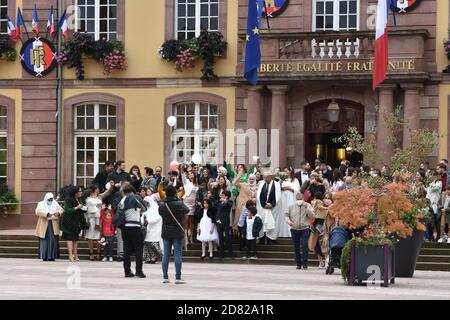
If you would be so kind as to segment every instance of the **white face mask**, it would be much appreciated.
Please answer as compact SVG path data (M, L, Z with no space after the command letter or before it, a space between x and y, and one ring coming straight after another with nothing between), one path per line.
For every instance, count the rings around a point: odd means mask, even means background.
M297 200L297 204L298 206L302 206L303 204L303 200Z

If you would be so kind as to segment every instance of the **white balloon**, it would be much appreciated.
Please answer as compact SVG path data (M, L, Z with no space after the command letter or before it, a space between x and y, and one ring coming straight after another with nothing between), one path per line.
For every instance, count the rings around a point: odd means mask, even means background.
M170 127L174 127L176 124L177 120L175 116L170 116L169 118L168 116L167 122Z
M194 164L201 164L202 160L202 159L201 155L197 154L193 154L191 159Z

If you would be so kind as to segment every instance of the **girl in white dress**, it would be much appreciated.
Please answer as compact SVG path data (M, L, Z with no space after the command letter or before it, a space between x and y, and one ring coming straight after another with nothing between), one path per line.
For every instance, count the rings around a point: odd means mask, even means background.
M202 242L202 254L201 259L203 260L206 256L206 244L208 244L209 252L209 258L213 260L213 242L218 240L218 234L215 222L216 222L216 213L210 199L203 200L203 212L202 217L198 226L198 231L197 240Z

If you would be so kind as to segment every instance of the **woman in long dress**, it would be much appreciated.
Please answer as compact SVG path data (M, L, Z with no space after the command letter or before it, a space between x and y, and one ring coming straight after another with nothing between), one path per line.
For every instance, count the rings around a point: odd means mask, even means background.
M44 198L44 200L38 203L35 213L38 217L38 220L36 228L36 236L39 237L39 258L45 261L55 261L58 257L57 235L58 237L60 232L59 224L59 220L64 211L54 198L53 193L47 193Z
M284 173L286 177L281 186L282 194L281 198L282 210L283 215L278 215L276 221L277 237L286 238L290 238L291 236L290 228L285 219L284 213L287 212L287 208L292 205L296 203L296 197L300 190L300 184L298 180L295 176L295 173L292 167L284 167Z
M189 213L185 217L185 226L187 234L188 243L193 243L194 225L194 220L196 205L196 195L198 188L196 181L196 177L195 172L191 171L187 173L183 172L182 166L180 166L183 185L184 191L183 201L185 205L189 208Z
M162 240L161 236L162 230L162 218L159 214L159 207L155 199L156 195L156 192L153 196L145 196L144 201L147 205L147 210L143 213L142 218L143 226L147 222L146 235L144 240L143 259L145 263L155 264L157 261L162 259Z
M67 241L68 254L70 262L79 261L78 254L77 256L79 235L82 229L81 227L84 225L84 214L87 210L83 203L82 199L83 193L83 188L74 186L69 189L69 197L64 203L64 213L61 224L62 235L62 239Z
M236 229L238 223L243 209L244 209L248 200L252 200L256 202L256 197L258 186L257 188L256 176L253 174L249 174L247 182L241 182L242 177L245 173L244 168L241 168L238 175L235 180L234 183L240 190L239 196L236 199L236 208L233 226Z

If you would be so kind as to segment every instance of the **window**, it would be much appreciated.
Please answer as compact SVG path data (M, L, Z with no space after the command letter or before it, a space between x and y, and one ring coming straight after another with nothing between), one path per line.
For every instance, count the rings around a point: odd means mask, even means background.
M176 116L177 120L172 140L174 156L177 161L182 162L191 161L192 154L197 154L201 155L204 162L208 161L212 163L217 163L218 150L219 146L219 123L218 106L206 103L182 103L174 106L172 114Z
M175 22L176 26L175 28L178 41L179 40L190 39L196 37L198 37L202 29L206 29L209 31L219 31L219 0L176 0L176 17Z
M116 123L116 106L105 104L82 104L75 107L75 129L74 133L75 139L75 157L74 161L75 165L75 180L77 185L85 186L89 185L95 176L101 169L106 160L115 161L117 152Z
M359 0L313 0L313 31L342 31L359 30Z
M8 7L8 0L0 0L0 33L2 34L6 34L7 32L7 25Z
M8 146L7 141L7 108L3 106L0 106L0 185L7 185L7 150Z
M76 0L77 8L76 31L85 32L93 35L96 41L102 38L110 40L117 40L117 0Z

